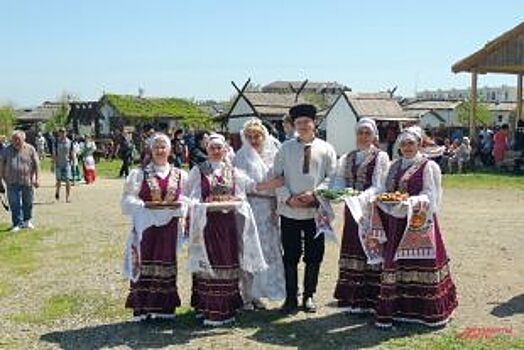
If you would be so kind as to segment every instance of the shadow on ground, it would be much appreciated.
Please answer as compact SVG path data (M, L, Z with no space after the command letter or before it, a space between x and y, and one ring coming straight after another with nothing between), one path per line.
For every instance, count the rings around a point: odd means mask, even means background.
M496 306L490 313L495 316L500 318L514 316L512 315L524 313L524 294L516 296L507 301Z
M261 345L266 344L296 347L300 349L359 348L379 345L389 339L407 337L432 331L427 328L409 325L401 326L393 330L379 330L373 327L373 317L356 317L339 313L321 317L299 318L284 318L275 310L241 314L238 323L230 327L212 329L203 327L196 322L193 311L177 316L176 321L154 321L147 323L116 323L78 329L53 332L41 336L40 340L58 345L65 350L110 348L118 346L127 346L133 349L152 349L166 347L172 345L184 345L196 339L199 347L206 348L200 341L204 338L210 347L213 343L213 336L226 334L232 337L231 341L238 337L238 347L246 347L245 338L256 342Z

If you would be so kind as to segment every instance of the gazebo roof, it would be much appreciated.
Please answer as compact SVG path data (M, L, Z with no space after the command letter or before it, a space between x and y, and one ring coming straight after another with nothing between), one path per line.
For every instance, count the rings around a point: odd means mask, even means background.
M481 49L467 57L459 61L452 66L452 71L455 73L463 72L492 73L524 74L524 21L512 29L504 33L495 39L489 42Z

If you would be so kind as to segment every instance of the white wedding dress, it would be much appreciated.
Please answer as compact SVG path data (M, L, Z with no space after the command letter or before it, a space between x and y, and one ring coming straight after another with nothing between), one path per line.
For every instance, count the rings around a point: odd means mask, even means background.
M264 258L268 266L266 270L260 271L254 274L251 289L249 283L243 287L242 293L246 303L252 299L267 298L271 300L281 300L285 298L285 280L282 256L281 239L279 224L279 219L276 213L276 197L274 191L263 191L247 196L254 214ZM257 183L261 182L273 177L272 164L279 145L278 141L267 134L263 151L259 154L245 139L242 134L243 145L234 158L234 166L242 170Z

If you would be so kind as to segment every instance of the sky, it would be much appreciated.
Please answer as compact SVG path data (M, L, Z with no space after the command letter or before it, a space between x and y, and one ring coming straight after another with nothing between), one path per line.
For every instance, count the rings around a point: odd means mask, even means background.
M415 92L427 89L468 88L470 75L451 73L452 64L481 48L485 43L524 21L524 0L477 1L455 0L338 1L276 0L249 1L173 0L0 0L0 103L8 103L18 107L33 106L67 93L83 100L97 99L105 92L136 95L141 87L147 96L174 96L202 99L229 99L235 91L230 82L235 81L240 86L249 77L254 83L263 85L275 80L339 81L357 91L382 91L397 86L399 95L413 96ZM479 86L516 85L516 77L502 75L480 76Z

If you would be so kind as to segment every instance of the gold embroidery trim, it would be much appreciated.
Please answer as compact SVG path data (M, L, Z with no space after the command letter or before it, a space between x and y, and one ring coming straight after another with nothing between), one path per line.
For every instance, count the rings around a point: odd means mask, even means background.
M444 265L441 270L427 272L423 271L400 271L390 272L384 271L381 275L381 280L383 284L408 283L435 284L442 282L450 273L448 265Z
M338 264L340 269L345 269L361 271L372 270L379 270L381 269L379 264L374 265L370 265L366 263L366 261L358 259L352 258L340 258Z
M142 265L140 268L140 272L141 276L150 276L163 278L176 277L177 275L177 266L170 266L150 265Z

